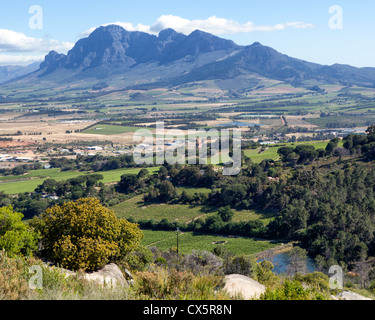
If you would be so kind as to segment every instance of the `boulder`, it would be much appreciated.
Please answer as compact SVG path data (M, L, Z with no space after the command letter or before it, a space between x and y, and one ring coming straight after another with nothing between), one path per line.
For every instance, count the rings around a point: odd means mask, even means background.
M340 293L336 296L339 300L371 300L373 299L368 298L353 292L349 291L344 291Z
M224 280L225 282L224 290L225 290L234 298L238 298L238 297L242 298L246 300L251 300L258 299L262 293L266 292L266 287L258 282L248 277L238 274L232 274L226 276Z
M122 272L116 264L112 263L107 265L101 269L97 271L88 273L85 272L82 274L83 278L89 281L94 281L102 285L106 284L114 287L119 286L126 286L129 284L126 280ZM73 276L77 275L77 272L61 268L59 268L54 265L50 263L45 263L46 266L50 268L55 268L65 275L65 278L68 278L69 276ZM129 282L133 282L133 276L126 269L126 274L127 278L130 278Z
M120 269L116 264L112 263L107 265L103 268L95 272L89 273L85 273L84 277L88 280L97 282L103 285L106 284L106 285L110 285L114 287L119 286L124 286L128 285Z

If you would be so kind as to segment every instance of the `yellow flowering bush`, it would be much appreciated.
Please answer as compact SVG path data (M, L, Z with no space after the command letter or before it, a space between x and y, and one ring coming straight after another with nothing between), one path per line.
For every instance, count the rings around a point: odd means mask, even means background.
M124 257L138 246L143 236L143 234L136 224L131 223L125 219L118 219L115 215L113 211L101 205L98 199L90 198L84 198L73 202L69 202L59 206L55 206L46 210L39 219L33 222L36 229L40 232L44 251L47 258L54 262L58 263L61 267L73 270L77 270L82 269L88 271L92 271L104 266L107 263L122 259Z

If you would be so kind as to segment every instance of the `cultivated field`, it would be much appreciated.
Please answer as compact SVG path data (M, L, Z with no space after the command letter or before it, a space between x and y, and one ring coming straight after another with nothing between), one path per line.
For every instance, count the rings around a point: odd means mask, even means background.
M138 127L119 126L115 125L106 125L102 124L104 125L98 125L94 127L84 131L82 132L86 134L103 135L114 135L128 133L132 133L142 128Z
M179 233L179 251L182 253L189 253L193 250L202 250L211 251L218 246L222 246L236 254L252 255L273 248L281 244L275 242L239 237L230 237L210 235L199 234L191 232ZM172 231L158 231L142 230L144 234L144 239L142 240L142 244L148 247L156 246L161 250L167 250L177 247L177 233Z
M187 223L202 217L205 218L217 214L218 208L203 206L200 205L194 206L182 204L159 203L155 204L148 204L143 201L143 195L139 195L135 197L117 205L111 207L118 217L125 218L132 218L137 221L142 220L152 220L159 221L163 219L167 219L170 221L174 221L183 223ZM273 218L273 212L249 210L233 210L234 214L233 221L236 222L244 221L259 220L266 224L268 224ZM188 194L201 193L208 193L212 190L203 188L178 188L178 192L180 195L184 189Z
M28 192L32 192L47 179L52 179L59 181L71 179L80 176L94 174L89 172L71 171L60 171L60 169L46 169L42 170L34 170L27 174L20 176L10 176L0 177L0 190L9 195ZM136 168L132 169L121 169L108 171L98 172L95 174L101 174L104 179L99 181L105 183L111 183L120 182L122 174L137 174L142 169ZM152 174L160 169L156 167L154 168L146 168Z
M155 219L153 220L159 221L163 219L167 219L170 221L175 221L183 223L186 223L202 216L209 214L216 214L217 210L216 208L210 208L199 206L193 206L181 204L146 204L142 199L144 195L140 195L112 207L111 208L119 218L132 218L138 221L143 219L148 220Z

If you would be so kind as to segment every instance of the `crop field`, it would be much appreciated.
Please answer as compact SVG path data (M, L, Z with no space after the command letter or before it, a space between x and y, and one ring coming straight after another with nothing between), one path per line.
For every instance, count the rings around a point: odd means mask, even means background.
M316 118L306 119L306 121L317 126L321 128L345 128L364 127L369 126L375 123L375 115L372 113L364 115L352 115L346 114L341 116L339 115L331 116Z
M189 232L185 233L179 233L179 251L182 253L189 253L193 250L203 250L210 251L219 245L238 255L240 254L251 255L258 253L265 250L271 249L281 244L269 241L259 240L249 238L237 237L230 237L200 234ZM177 247L177 233L172 231L158 231L142 230L144 234L142 244L148 247L156 246L161 250L167 250Z
M146 204L143 200L143 195L140 195L112 207L111 208L119 218L129 218L131 217L138 221L143 219L148 220L154 219L159 221L165 218L171 221L177 221L182 223L186 223L201 216L205 216L207 214L214 214L218 211L214 208L210 208L199 206L193 206L181 204Z
M242 211L233 210L234 214L232 221L235 222L247 221L256 220L260 220L264 225L268 225L273 219L274 221L275 213L276 212L264 210L240 210Z
M32 192L47 179L53 179L57 181L72 179L79 176L92 174L91 172L69 171L60 171L60 169L45 169L43 170L34 170L27 174L20 176L12 176L0 177L0 190L7 194L16 194L28 192ZM132 168L130 169L121 169L99 172L96 174L101 174L104 178L99 182L107 183L111 183L120 181L122 174L136 174L142 169L138 168ZM159 167L147 168L147 169L151 174L159 170Z
M218 210L217 208L204 206L193 206L182 204L166 204L162 203L146 204L143 200L143 195L139 195L124 202L111 207L118 217L125 218L132 218L137 221L142 220L152 220L159 221L165 218L171 221L177 221L183 223L187 223L200 217L205 218L217 214ZM266 225L273 219L274 213L269 211L255 210L240 210L242 211L233 210L234 214L233 221L235 222L255 220L259 219L261 221ZM201 193L208 193L211 189L199 188L195 189L191 188L178 188L178 193L182 193L184 189L188 194Z
M315 125L306 121L306 117L300 116L285 116L288 127L293 127L308 128L312 129L315 128ZM310 118L314 117L315 115L314 116L310 116Z
M213 190L208 188L204 188L186 187L179 187L178 186L177 191L180 195L184 190L188 195L194 195L195 193L199 193L208 194Z
M94 127L84 131L83 133L89 134L106 135L114 135L118 134L131 133L136 131L140 129L139 127L119 126L113 125L98 125Z
M328 143L328 141L304 141L302 142L287 143L284 145L295 147L299 145L312 145L316 148L314 149L318 149L322 148L325 149ZM278 149L280 147L279 145Z
M277 153L278 148L276 147L270 147L265 149L265 151L260 151L262 150L261 148L245 150L244 151L245 156L250 157L251 160L255 163L259 163L267 159L277 160L279 159L279 155Z

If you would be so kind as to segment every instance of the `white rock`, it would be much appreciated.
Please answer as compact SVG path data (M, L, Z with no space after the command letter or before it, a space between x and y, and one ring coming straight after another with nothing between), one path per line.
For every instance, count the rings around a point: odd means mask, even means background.
M102 285L109 285L113 287L120 286L127 286L128 284L122 272L116 264L112 263L107 265L103 268L97 271L88 273L83 273L83 278L89 281L94 281ZM66 278L77 275L77 272L61 268L51 265L46 264L47 267L51 268L55 268L64 274ZM130 272L129 273L131 276Z
M224 289L233 297L237 297L240 295L243 299L248 300L258 299L260 295L266 291L266 287L258 282L248 277L242 275L236 274L227 275L224 279L225 283Z
M85 273L85 279L89 280L90 281L94 281L103 285L106 284L114 287L119 286L124 286L128 285L121 271L117 265L113 263L106 265L104 268L92 273Z

